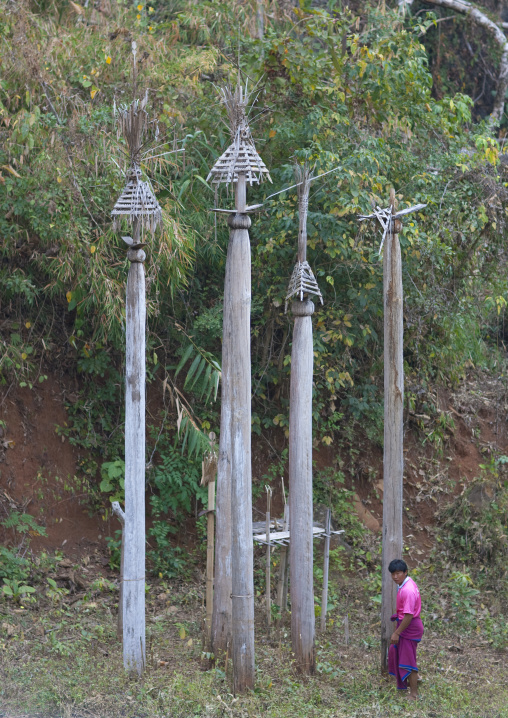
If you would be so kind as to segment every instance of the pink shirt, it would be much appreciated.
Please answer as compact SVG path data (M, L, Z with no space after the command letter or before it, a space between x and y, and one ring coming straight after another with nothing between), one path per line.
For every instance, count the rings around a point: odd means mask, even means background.
M412 578L407 577L402 585L398 588L396 602L396 611L398 619L401 620L404 618L404 614L412 614L414 619L420 617L421 609L421 602L420 593L418 587Z

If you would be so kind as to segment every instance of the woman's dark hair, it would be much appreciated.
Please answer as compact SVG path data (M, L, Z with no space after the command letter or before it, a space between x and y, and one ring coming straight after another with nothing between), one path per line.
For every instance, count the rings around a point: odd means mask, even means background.
M394 572L401 571L407 574L408 570L408 566L403 560L399 559L395 559L390 562L388 568L389 572L393 574Z

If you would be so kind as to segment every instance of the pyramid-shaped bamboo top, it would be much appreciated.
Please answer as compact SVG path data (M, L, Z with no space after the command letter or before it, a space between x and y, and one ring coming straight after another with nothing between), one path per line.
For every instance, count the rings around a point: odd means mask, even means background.
M321 304L323 304L323 300L321 292L311 268L306 260L302 262L298 261L296 262L289 284L285 302L285 311L287 311L287 305L290 299L295 295L302 302L304 298L304 294L312 294L320 299Z
M131 168L127 183L114 208L111 213L114 218L114 222L113 227L115 231L119 228L120 220L122 216L127 218L131 224L136 220L140 220L142 227L147 227L153 234L158 224L162 222L162 210L150 187L149 183L141 180L141 169L135 165Z
M147 227L153 234L158 224L162 222L162 210L148 182L141 180L142 173L139 165L143 149L147 143L143 144L143 137L147 133L149 125L148 116L146 109L148 98L146 93L142 100L135 100L128 105L121 105L116 112L117 118L118 133L123 135L128 146L129 152L129 170L127 174L127 183L112 212L114 220L113 227L115 231L119 228L121 217L126 217L130 223L140 220L142 229ZM157 122L155 123L155 138L158 134Z
M230 87L221 88L220 92L222 101L227 109L232 142L225 152L219 157L210 171L206 181L211 180L213 185L236 183L239 175L243 174L249 184L260 183L265 180L272 181L267 167L257 152L251 133L246 113L246 107L250 96L246 85L245 89L238 83L234 93Z
M311 168L306 163L302 166L296 163L294 168L297 190L299 213L298 258L291 276L286 297L285 312L289 301L293 296L297 296L302 302L306 293L318 297L323 305L322 295L312 270L307 260L307 220L310 186L313 175Z

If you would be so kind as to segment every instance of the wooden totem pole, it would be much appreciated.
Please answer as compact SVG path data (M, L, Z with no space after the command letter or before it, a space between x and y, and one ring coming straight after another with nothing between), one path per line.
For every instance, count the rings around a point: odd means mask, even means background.
M390 205L387 209L375 208L372 215L360 216L360 221L376 218L384 229L379 254L383 249L384 363L384 430L382 562L381 648L381 671L387 672L387 655L393 627L390 618L394 610L397 588L388 571L389 562L403 556L403 429L404 377L403 366L403 293L401 253L399 235L402 225L400 217L424 208L422 204L397 212L395 205L395 192L392 188L390 192Z
M291 587L291 625L292 645L298 667L303 672L309 674L315 671L315 649L314 645L315 623L313 581L313 507L312 484L312 397L313 375L313 334L311 317L314 311L314 305L308 295L318 296L322 304L322 296L306 257L307 245L307 221L309 190L312 173L308 167L295 165L299 210L298 258L289 283L286 304L293 297L292 309L294 324L291 360L289 437L289 508Z
M221 88L221 99L227 110L232 143L216 162L208 176L216 187L222 183L235 185L235 210L229 211L228 223L231 230L226 263L223 316L221 419L217 484L217 525L215 586L212 631L213 648L216 655L227 650L232 640L233 686L235 693L254 686L254 613L251 466L251 368L250 345L251 269L250 240L248 230L251 224L246 203L246 186L270 178L267 168L257 153L246 116L249 92L238 83L234 91L229 87Z
M125 670L141 674L145 665L145 346L146 312L144 263L146 256L143 250L142 231L146 228L153 233L162 219L162 211L147 182L141 181L140 157L144 133L148 130L147 97L118 109L119 131L124 135L129 149L128 181L112 212L114 219L114 229L119 229L120 218L125 217L133 226L132 237L122 237L128 248L127 255L130 265L127 282L126 301L125 440L125 513L118 504L113 507L123 526L123 548L120 605L122 620L123 654Z

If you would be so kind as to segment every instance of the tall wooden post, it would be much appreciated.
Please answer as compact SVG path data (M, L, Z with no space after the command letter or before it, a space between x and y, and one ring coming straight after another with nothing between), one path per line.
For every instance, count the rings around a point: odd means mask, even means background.
M235 210L225 210L229 215L230 238L228 250L224 293L221 416L217 494L217 537L215 591L213 626L213 647L216 654L225 648L231 634L233 666L233 691L237 693L254 686L254 610L251 469L251 370L250 345L251 267L249 228L251 223L246 211L246 185L260 182L270 178L267 168L257 153L246 115L249 92L240 85L240 78L234 91L228 86L220 90L229 118L232 143L214 164L208 176L217 187L222 183L235 185Z
M392 628L390 617L395 605L396 587L388 571L388 566L391 560L402 557L403 541L403 408L404 385L403 362L403 298L401 252L397 230L400 224L399 220L389 217L390 222L384 246L383 267L384 339L384 412L383 505L382 554L381 656L381 667L383 672L387 672L387 656ZM391 189L390 200L393 216L395 213L395 193Z
M378 219L383 229L383 237L379 251L383 250L384 362L384 419L383 496L382 566L381 643L381 671L387 672L387 656L392 628L390 618L395 605L396 587L389 574L388 567L391 560L402 557L403 543L403 411L404 386L403 363L403 297L401 251L398 236L402 226L400 218L425 208L427 204L419 204L396 212L395 192L393 187L390 191L390 207L386 209L373 205L373 214L359 216L359 220Z
M248 230L251 224L250 218L245 214L246 202L246 183L244 174L239 174L235 189L237 214L229 216L228 224L232 230L230 238L232 280L229 297L224 300L231 303L231 333L234 351L231 356L231 466L232 488L231 494L232 548L232 633L233 687L235 693L254 687L254 605L252 515L251 442L251 367L250 344L251 268L250 242Z
M315 666L314 634L315 630L313 580L313 530L312 475L312 409L313 345L311 317L314 311L314 303L309 300L293 302L292 312L295 317L293 335L290 392L289 479L291 590L291 633L293 650L297 664L302 672L313 673Z
M292 646L298 668L304 673L311 674L315 669L315 624L313 578L313 507L312 484L312 397L313 375L313 337L311 317L314 311L314 303L307 298L309 293L321 295L307 260L307 232L306 225L311 174L310 169L296 165L295 174L298 185L299 214L298 261L292 276L287 299L296 294L298 298L292 304L294 323L291 362L289 434L289 508L290 530L291 600L291 626Z
M142 248L129 248L127 255L130 265L127 282L126 305L126 364L125 403L125 552L124 558L122 595L123 627L123 656L126 669L141 675L145 665L145 452L145 332L146 314L144 260L146 256ZM139 243L140 225L139 220L134 220L134 245Z
M127 219L133 226L133 237L127 236L122 237L128 248L127 257L130 263L127 282L126 301L126 372L125 395L125 513L117 503L112 507L122 524L122 555L120 607L118 636L122 635L124 666L127 671L141 675L145 665L145 401L145 385L146 379L145 350L146 311L144 262L146 258L140 230L147 227L153 235L158 224L162 222L162 211L148 183L141 179L142 173L139 164L143 147L147 148L158 135L157 123L151 123L154 137L143 142L143 136L148 130L147 98L146 94L143 100L135 100L127 107L123 106L118 110L117 122L129 148L129 167L126 184L111 213L114 219L113 229L120 229L122 218ZM136 87L136 43L133 42L134 92Z

